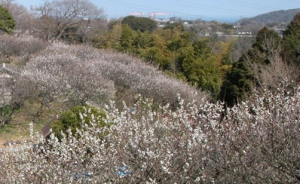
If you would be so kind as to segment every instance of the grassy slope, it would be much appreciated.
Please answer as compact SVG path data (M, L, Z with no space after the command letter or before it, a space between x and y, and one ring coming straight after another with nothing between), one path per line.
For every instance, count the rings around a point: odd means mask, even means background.
M29 111L31 111L37 108L37 104L27 102L22 109L19 110L13 115L12 120L9 124L0 126L0 147L4 143L9 141L24 140L29 139L30 137L30 129L29 125L32 121L32 117L29 113ZM41 130L45 124L52 120L57 114L61 111L58 103L53 103L52 106L56 106L57 111L49 110L46 109L40 117L38 122L34 123L34 132L38 132L41 133Z

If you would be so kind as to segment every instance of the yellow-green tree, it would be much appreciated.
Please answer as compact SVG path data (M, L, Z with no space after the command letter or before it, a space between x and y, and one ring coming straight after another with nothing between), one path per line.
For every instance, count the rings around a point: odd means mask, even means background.
M133 54L137 51L136 50L134 47L134 41L136 37L136 32L134 31L126 24L124 25L123 23L122 28L122 30L120 42L120 48L118 50L126 53Z
M231 66L230 53L233 46L233 42L223 43L217 40L214 45L214 47L220 47L212 49L209 39L201 39L191 31L184 30L182 26L175 26L171 28L161 29L157 29L152 32L148 31L136 31L126 24L116 23L111 30L104 37L96 39L96 44L99 44L98 48L110 48L142 58L147 62L156 66L165 72L169 75L188 82L194 86L211 92L216 99L219 94L221 84L227 70L229 70ZM218 49L218 53L213 52Z
M123 28L121 23L118 23L114 24L111 31L106 33L104 36L97 37L93 40L94 46L94 47L99 48L105 48L114 49L118 50L120 47L120 42L122 34Z
M210 47L208 47L208 40L196 40L192 46L181 50L181 57L180 57L182 65L184 75L185 75L189 83L203 90L210 91L213 97L217 97L219 93L222 80L221 81L222 76L219 70L219 65L217 62L216 57L212 52Z
M157 66L162 70L166 70L167 69L172 56L172 55L169 49L168 51L167 45L167 41L170 36L171 32L172 31L167 31L160 29L154 31L152 35L151 42L149 42L148 47L142 48L140 50L140 57L144 58L147 61Z

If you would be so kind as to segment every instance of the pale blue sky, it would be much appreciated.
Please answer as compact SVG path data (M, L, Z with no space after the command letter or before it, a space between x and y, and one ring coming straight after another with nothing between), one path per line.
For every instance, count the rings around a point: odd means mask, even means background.
M133 12L134 13L140 12L142 13L149 14L153 12L164 12L168 13L168 17L176 16L193 19L200 18L207 20L230 21L237 20L241 18L251 17L272 11L279 10L284 10L300 8L300 0L89 0L94 4L103 9L108 18L113 18L122 16L126 16ZM44 0L15 0L15 2L26 6L29 10L29 6L32 5L35 7L42 4Z

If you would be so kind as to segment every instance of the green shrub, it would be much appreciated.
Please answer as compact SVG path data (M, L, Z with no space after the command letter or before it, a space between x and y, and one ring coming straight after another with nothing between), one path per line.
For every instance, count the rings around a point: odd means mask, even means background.
M82 129L84 124L88 124L86 125L91 126L91 122L97 125L97 127L102 127L107 126L106 122L104 121L106 118L106 113L102 110L89 106L76 106L71 108L71 109L66 111L61 114L58 120L52 122L51 125L52 131L60 140L62 137L61 131L62 132L66 134L67 134L67 130L70 129L72 134L74 135L76 133L76 129Z

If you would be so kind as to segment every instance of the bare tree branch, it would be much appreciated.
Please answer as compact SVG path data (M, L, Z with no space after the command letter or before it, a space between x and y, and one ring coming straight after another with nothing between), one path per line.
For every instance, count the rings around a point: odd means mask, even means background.
M87 0L54 0L50 1L45 1L43 5L35 9L36 14L39 19L37 23L37 28L43 33L47 33L46 40L53 39L61 39L62 35L66 34L66 29L74 26L81 27L89 27L94 20L100 19L104 17L103 10L98 8L93 4Z

